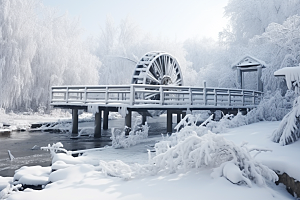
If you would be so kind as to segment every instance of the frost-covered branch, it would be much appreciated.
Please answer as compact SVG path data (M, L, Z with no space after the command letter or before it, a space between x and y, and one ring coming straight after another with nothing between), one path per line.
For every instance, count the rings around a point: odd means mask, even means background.
M70 152L63 148L62 149L63 145L61 142L58 142L54 144L53 142L52 147L49 143L47 147L41 147L41 150L50 151L50 153L52 157L54 156L56 152L61 151L69 155L70 155Z
M281 145L286 145L292 143L296 141L300 138L300 97L299 97L294 101L294 105L292 110L284 117L279 125L279 127L274 131L272 135L272 139L273 141L278 143Z

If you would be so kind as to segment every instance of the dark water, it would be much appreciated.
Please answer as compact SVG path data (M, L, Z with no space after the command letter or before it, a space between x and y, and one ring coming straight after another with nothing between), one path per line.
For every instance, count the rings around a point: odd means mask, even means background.
M55 133L36 131L38 132L30 132L26 131L22 132L14 132L6 134L0 134L0 176L13 176L15 171L16 170L23 166L30 166L34 165L49 166L51 162L50 152L40 150L40 148L58 142L62 142L66 150L81 150L86 149L103 147L106 145L111 145L110 135L111 137L111 128L119 129L122 130L124 126L124 119L115 119L113 120L109 120L109 129L105 131L102 130L102 138L96 138L85 136L81 137L78 139L70 139L70 135L67 133ZM160 117L155 119L151 118L148 119L148 125L150 126L149 133L149 137L155 135L159 135L166 132L166 117ZM83 127L93 127L94 122L86 122L82 123L79 123L79 129ZM15 158L12 162L9 158L7 150L11 152ZM32 149L35 145L39 146L33 150Z

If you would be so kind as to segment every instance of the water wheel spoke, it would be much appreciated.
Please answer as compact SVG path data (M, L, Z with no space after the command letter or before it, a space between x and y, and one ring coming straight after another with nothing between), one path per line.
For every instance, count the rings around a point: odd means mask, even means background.
M153 75L151 71L148 71L147 76L147 78L151 80L152 81L157 82L155 83L160 84L160 81L156 79Z
M161 68L158 64L156 60L153 62L153 64L155 68L159 74L159 77L162 78L163 77L163 73Z

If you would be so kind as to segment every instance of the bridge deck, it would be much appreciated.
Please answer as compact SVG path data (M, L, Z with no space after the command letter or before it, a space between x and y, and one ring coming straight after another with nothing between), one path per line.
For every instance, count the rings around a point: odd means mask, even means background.
M114 108L125 107L134 110L145 109L149 110L162 109L187 109L196 110L227 109L242 109L253 108L257 106L261 100L262 96L262 92L250 90L221 88L197 87L171 86L133 84L131 85L120 85L114 86L110 85L88 86L53 86L51 92L51 105L56 107L73 108L77 107L87 109L97 106L102 107Z

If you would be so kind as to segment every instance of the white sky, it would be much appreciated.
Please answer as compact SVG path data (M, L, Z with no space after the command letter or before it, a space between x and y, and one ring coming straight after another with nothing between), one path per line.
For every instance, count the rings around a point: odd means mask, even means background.
M43 0L43 3L47 6L57 7L63 13L67 11L71 16L80 17L82 26L86 31L85 35L97 35L100 31L100 27L104 27L107 16L111 16L114 20L115 24L119 24L120 20L124 19L128 17L140 27L145 32L149 32L154 35L159 35L180 41L183 41L192 37L210 37L216 39L218 38L218 33L227 24L227 19L223 17L224 8L229 0L147 0L149 1L141 0Z

